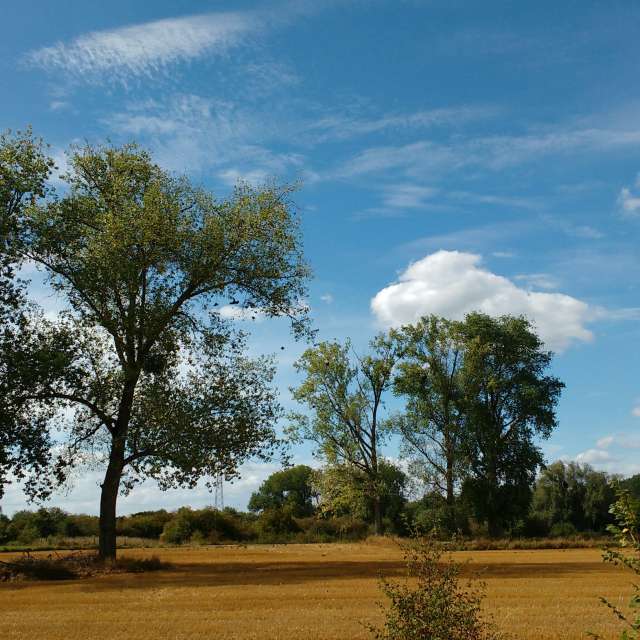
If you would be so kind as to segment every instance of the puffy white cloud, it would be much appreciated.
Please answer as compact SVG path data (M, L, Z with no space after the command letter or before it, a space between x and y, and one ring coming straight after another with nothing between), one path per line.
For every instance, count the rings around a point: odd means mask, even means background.
M632 409L632 415L636 417L640 417L640 404L639 404Z
M623 188L620 192L618 201L624 213L634 216L640 215L640 193L635 195L630 188ZM640 190L640 173L635 182L635 188Z
M559 293L529 291L519 287L505 277L492 273L481 266L481 256L474 254L455 251L439 251L413 263L399 276L398 281L379 291L371 301L371 307L380 324L387 327L413 322L423 315L434 314L454 319L461 319L467 312L478 311L495 316L506 314L525 315L532 321L547 346L553 350L562 351L575 341L591 341L594 335L585 327L585 322L592 318L594 311L585 303L573 297Z

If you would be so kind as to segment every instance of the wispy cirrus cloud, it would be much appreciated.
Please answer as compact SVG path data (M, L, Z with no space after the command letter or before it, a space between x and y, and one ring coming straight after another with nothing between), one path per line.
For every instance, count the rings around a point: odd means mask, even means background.
M407 144L369 147L359 152L346 161L335 173L336 178L349 178L394 171L409 177L421 176L428 172L434 174L471 167L476 167L497 171L522 164L526 162L551 155L568 154L586 150L609 151L631 146L640 147L640 129L576 128L546 132L533 132L521 135L477 136L469 138L454 138L448 141L419 140Z
M319 118L306 128L305 135L311 138L316 143L342 140L390 131L394 132L436 128L441 127L458 127L471 123L496 117L504 111L500 107L488 105L464 105L420 110L402 113L388 113L375 116L368 116L356 113L348 114L329 114Z
M67 43L61 42L32 51L26 55L25 60L28 64L48 70L58 70L77 77L92 78L108 76L113 79L122 80L134 76L147 76L160 71L176 63L188 61L208 55L222 54L241 43L251 34L258 32L264 25L256 12L220 12L164 19L108 30L96 31L84 34Z

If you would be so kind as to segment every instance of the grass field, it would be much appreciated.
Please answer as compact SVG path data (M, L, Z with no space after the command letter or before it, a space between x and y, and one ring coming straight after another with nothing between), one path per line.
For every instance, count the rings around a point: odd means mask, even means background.
M4 640L192 640L251 639L270 640L344 640L370 637L361 623L379 621L377 574L398 575L402 572L401 554L393 543L386 541L378 543L231 547L211 547L124 551L123 555L145 557L155 554L174 565L171 570L145 574L114 574L70 582L48 583L29 582L0 584L0 637ZM486 605L500 628L523 640L584 638L586 630L598 631L606 638L614 638L616 627L606 609L597 601L600 594L622 603L630 593L630 576L602 562L598 550L581 549L577 550L523 550L455 552L456 560L471 560L465 571L480 572L487 585Z

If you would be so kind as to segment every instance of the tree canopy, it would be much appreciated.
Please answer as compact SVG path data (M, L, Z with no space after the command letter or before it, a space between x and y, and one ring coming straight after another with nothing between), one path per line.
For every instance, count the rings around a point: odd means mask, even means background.
M381 490L379 480L380 445L385 435L385 425L381 415L383 395L390 387L396 357L395 346L380 336L371 342L371 354L359 357L352 353L350 343L324 342L313 348L306 350L295 365L297 371L303 375L303 381L297 388L292 390L294 399L303 404L310 410L310 414L292 414L292 432L317 444L317 453L329 463L345 465L363 474L367 481L367 489L373 500L376 532L381 533Z
M26 282L18 277L18 271L23 261L20 242L26 208L45 196L47 192L46 182L53 167L53 161L48 155L43 141L33 136L31 129L21 132L0 134L0 351L11 349L15 334L19 332L25 321L26 304L25 291ZM47 434L37 417L19 424L13 419L17 408L11 404L11 385L5 363L0 359L0 465L0 498L3 493L3 487L10 472L21 479L30 471L40 470L47 464L50 444Z
M212 194L162 170L145 151L131 144L120 147L82 147L70 153L67 193L28 206L19 238L21 255L44 268L51 288L69 305L59 321L51 322L32 314L12 336L0 356L19 410L15 421L23 427L35 416L48 426L63 426L65 445L55 468L57 481L88 454L103 461L106 467L101 496L100 552L103 557L115 557L115 521L117 494L144 477L154 477L162 487L195 484L201 477L224 473L230 478L249 455L269 455L276 442L274 424L281 410L270 384L274 370L268 358L248 359L244 354L245 337L228 326L216 309L224 303L258 310L267 317L288 316L299 335L308 327L303 301L308 270L302 256L298 226L286 188L238 186L228 200L216 200Z
M464 401L467 424L465 439L470 475L465 484L465 492L472 501L478 518L487 522L490 534L498 533L501 527L526 514L530 503L531 490L537 469L543 464L543 456L535 438L548 438L557 424L555 408L564 384L557 378L546 373L552 358L526 318L510 316L496 318L473 312L458 326L465 343L463 375L465 392Z

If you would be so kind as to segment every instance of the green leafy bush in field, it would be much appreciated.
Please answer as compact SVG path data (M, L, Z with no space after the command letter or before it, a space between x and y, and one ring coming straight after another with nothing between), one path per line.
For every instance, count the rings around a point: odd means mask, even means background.
M380 628L368 627L376 640L497 640L503 636L496 631L492 624L481 616L482 585L462 581L460 577L460 565L451 560L442 562L442 548L432 537L416 537L404 547L407 575L418 583L394 582L382 578L381 589L390 602L385 611L385 624Z
M117 535L122 536L145 538L159 538L166 524L173 518L173 514L169 513L165 510L141 512L118 518L116 527Z
M161 537L162 541L169 544L182 544L188 542L207 543L215 543L223 541L232 541L242 539L242 534L234 519L233 514L225 511L220 511L210 508L199 510L193 510L189 508L181 508L165 523Z
M267 538L276 535L285 535L294 534L300 532L300 528L293 516L292 509L286 506L279 508L273 508L265 509L261 514L256 523L257 531L260 536Z
M637 576L640 576L640 511L638 501L632 495L629 489L617 482L613 483L618 500L611 506L610 511L615 520L615 524L609 526L609 531L616 537L619 547L606 550L603 557L605 561L629 570ZM620 636L620 640L640 640L640 587L639 583L633 583L633 593L628 604L629 611L625 612L605 598L600 599L612 612L624 626ZM601 638L598 634L590 633L592 638Z

